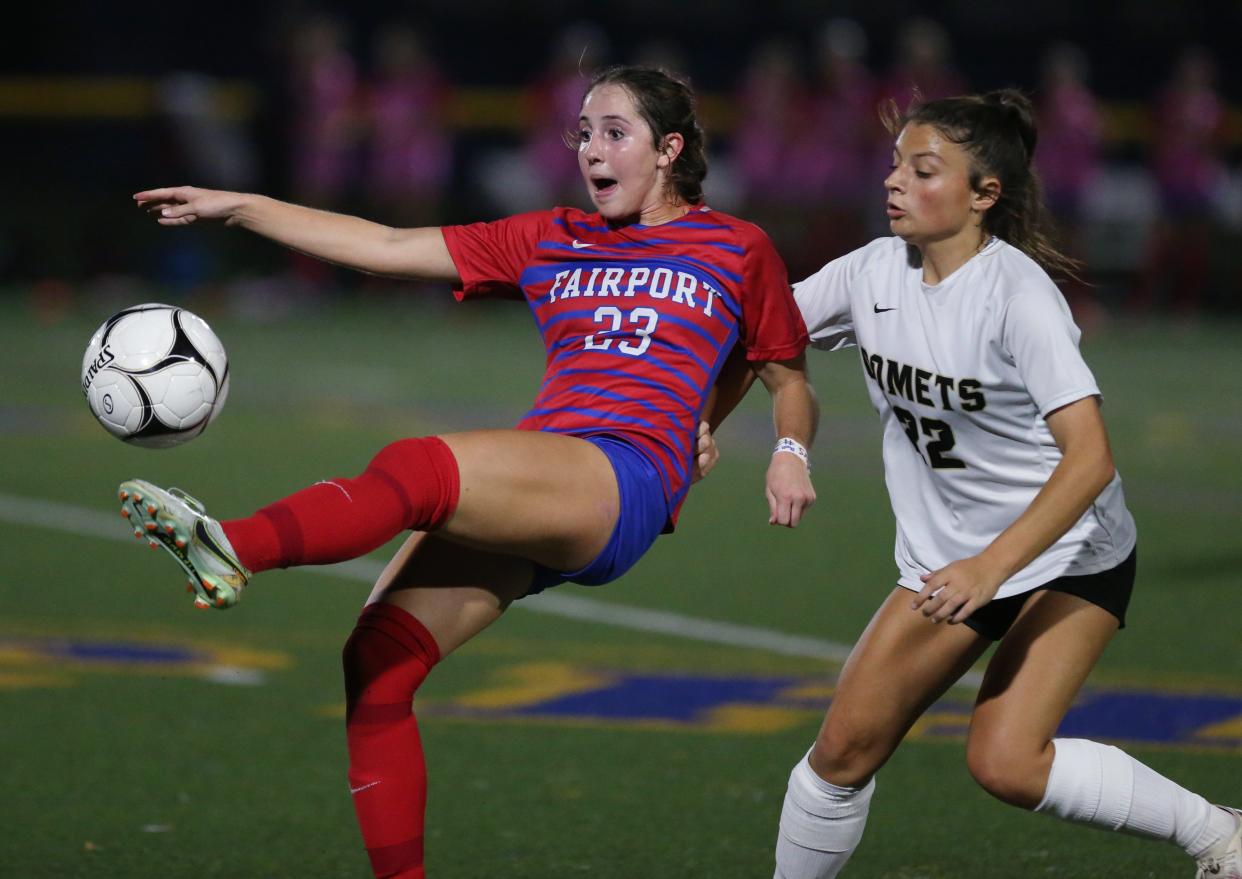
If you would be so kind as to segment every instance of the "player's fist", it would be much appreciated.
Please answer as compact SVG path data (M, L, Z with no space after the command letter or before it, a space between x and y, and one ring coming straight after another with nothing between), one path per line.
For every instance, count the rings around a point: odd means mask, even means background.
M697 482L709 473L715 466L719 459L719 451L707 421L701 421L698 427L696 439L696 449L691 479L692 483Z
M769 504L770 512L769 524L779 525L792 528L798 525L806 511L815 503L816 497L807 465L797 456L782 453L773 455L766 476L765 494Z

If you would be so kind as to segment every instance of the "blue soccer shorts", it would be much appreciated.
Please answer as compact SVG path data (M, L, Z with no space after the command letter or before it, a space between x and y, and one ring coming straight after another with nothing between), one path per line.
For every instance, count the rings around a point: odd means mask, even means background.
M619 516L608 543L592 562L580 570L564 572L536 564L534 582L527 595L532 595L566 581L591 586L605 584L622 576L643 556L668 524L669 511L661 476L655 465L633 445L612 435L598 434L582 438L596 446L609 458L617 479L619 494Z

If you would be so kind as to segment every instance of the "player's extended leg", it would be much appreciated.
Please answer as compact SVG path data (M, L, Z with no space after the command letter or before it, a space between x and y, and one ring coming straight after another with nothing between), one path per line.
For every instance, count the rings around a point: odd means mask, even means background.
M583 439L544 432L506 430L474 432L396 441L382 449L358 477L323 480L267 506L247 518L215 522L191 499L135 479L121 485L122 508L137 535L167 549L187 571L201 606L231 607L251 574L276 567L340 562L372 551L406 530L438 531L445 537L485 550L522 556L558 570L575 570L589 564L607 543L619 512L617 480L607 455Z
M498 619L510 602L527 591L534 575L530 561L470 549L425 534L412 535L382 574L343 651L346 693L346 730L350 758L349 785L367 851L376 877L422 879L426 773L418 727L411 705L415 692L437 661Z
M442 537L489 551L517 555L558 571L576 570L589 564L606 546L619 516L619 489L612 463L598 447L580 438L544 432L507 430L447 434L442 437L457 459L461 488L455 513L438 532Z
M536 431L490 430L398 441L382 449L358 478L324 480L264 508L248 519L222 522L226 533L249 570L341 561L375 549L404 530L428 531L490 551L521 555L548 566L570 569L588 564L606 543L618 514L616 477L606 456L594 445L575 437Z
M1165 778L1117 748L1081 739L1051 738L1090 671L1119 626L1115 616L1079 597L1055 591L1040 591L1029 600L988 665L972 719L967 748L968 767L981 786L1005 802L1095 826L1175 842L1193 857L1224 865L1214 876L1242 878L1242 849L1239 845L1240 821L1236 813L1217 807Z
M880 608L856 644L841 673L827 714L811 751L792 771L782 811L776 850L776 879L827 879L838 875L862 837L874 784L871 777L886 762L918 717L973 665L991 643L966 626L934 625L910 606L913 593L898 586Z

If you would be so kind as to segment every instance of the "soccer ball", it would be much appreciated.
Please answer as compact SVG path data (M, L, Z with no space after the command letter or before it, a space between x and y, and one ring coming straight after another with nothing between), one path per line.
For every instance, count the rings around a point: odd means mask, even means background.
M183 443L202 433L218 414L227 397L229 382L227 356L221 343L205 321L180 307L150 303L130 307L108 318L90 338L82 363L82 389L91 411L108 432L126 442L145 447L164 448Z

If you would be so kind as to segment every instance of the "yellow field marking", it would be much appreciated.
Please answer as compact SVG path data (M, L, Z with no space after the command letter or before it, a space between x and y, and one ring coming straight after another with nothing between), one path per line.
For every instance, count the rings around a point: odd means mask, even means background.
M555 662L539 662L510 667L499 671L494 685L482 690L477 690L453 700L454 704L468 708L497 710L518 708L576 694L598 690L614 682L619 676L581 669L567 663Z
M703 720L693 722L695 728L715 732L754 733L771 733L780 732L817 721L823 713L818 709L801 709L772 706L729 704L717 707L706 715Z
M931 738L930 730L936 727L960 727L963 735L968 728L971 716L971 712L930 712L926 713L917 720L907 735L907 739L922 739ZM944 733L938 733L936 737L944 736Z
M190 643L192 649L200 649L210 656L210 664L238 666L250 669L261 669L275 671L291 668L294 664L292 657L284 653L273 651L260 651L246 648L227 646L215 646L204 644L197 645Z
M1218 738L1223 739L1242 740L1242 714L1232 719L1215 723L1201 728L1193 738L1200 739L1213 739Z
M9 647L0 647L0 666L25 665L38 664L45 661L45 658L31 651L10 645Z
M776 693L775 699L779 701L794 701L820 703L825 709L835 693L835 686L825 681L800 682Z
M450 704L455 707L483 710L513 710L567 696L601 689L613 683L619 676L584 670L567 663L553 662L524 663L494 672L492 685L454 698L448 702L436 701L433 705ZM344 717L345 707L342 702L316 708L315 715L337 718ZM414 704L416 711L422 702L417 699Z
M200 676L219 668L236 668L248 671L275 671L292 667L293 661L289 655L273 651L260 651L247 648L215 645L166 637L136 637L54 634L49 632L36 637L25 636L26 643L0 646L0 673L4 680L20 680L22 688L39 686L38 681L48 680L48 686L67 686L74 682L76 673L176 676ZM53 647L67 643L86 645L118 645L181 650L193 656L161 662L105 658L95 659L59 654L53 649L40 649L45 643ZM15 671L38 667L40 672Z
M4 671L0 670L0 691L28 689L40 689L71 686L75 682L69 676L46 672L26 672Z

